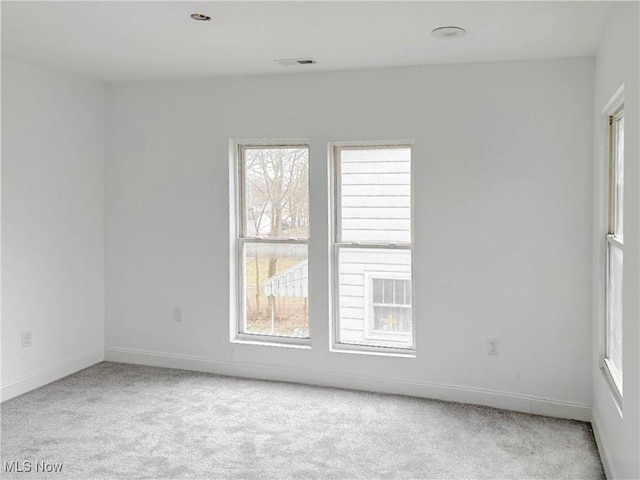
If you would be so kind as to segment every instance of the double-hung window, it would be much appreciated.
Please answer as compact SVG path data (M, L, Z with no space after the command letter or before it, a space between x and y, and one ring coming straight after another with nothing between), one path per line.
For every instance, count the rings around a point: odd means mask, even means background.
M237 232L239 313L236 333L238 338L248 340L274 340L297 343L309 338L308 293L308 259L309 225L308 175L309 147L305 143L293 142L258 145L247 144L237 146Z
M412 279L412 147L404 144L394 145L337 145L333 147L332 163L333 233L332 264L333 334L335 347L340 348L408 351L414 349L414 332Z
M622 355L623 333L623 304L622 299L623 279L623 206L624 166L624 105L619 105L609 117L609 168L608 197L608 216L606 240L606 276L605 283L606 299L605 328L605 346L604 363L617 390L621 397L623 392L623 359Z

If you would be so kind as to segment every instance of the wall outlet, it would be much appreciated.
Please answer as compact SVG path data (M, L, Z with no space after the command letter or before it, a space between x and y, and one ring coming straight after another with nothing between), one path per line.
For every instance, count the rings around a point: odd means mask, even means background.
M499 339L497 338L491 338L487 339L487 353L490 355L498 355L499 353Z
M174 318L176 322L182 322L183 318L183 311L182 307L175 307L174 312Z
M22 348L27 348L31 346L32 344L32 333L29 329L29 331L25 331L21 333L21 342Z

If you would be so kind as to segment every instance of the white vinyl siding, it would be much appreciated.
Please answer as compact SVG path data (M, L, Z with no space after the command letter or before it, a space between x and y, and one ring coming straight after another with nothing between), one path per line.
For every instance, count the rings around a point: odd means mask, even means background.
M411 161L406 148L343 150L341 154L340 173L341 207L340 217L341 223L341 241L352 241L369 242L374 241L411 242Z
M411 252L407 250L350 248L341 248L339 256L339 288L340 340L344 343L369 344L368 340L376 336L369 333L374 329L365 321L370 320L371 303L368 301L371 277L380 278L395 278L399 275L403 278L411 278ZM379 335L377 340L388 340Z

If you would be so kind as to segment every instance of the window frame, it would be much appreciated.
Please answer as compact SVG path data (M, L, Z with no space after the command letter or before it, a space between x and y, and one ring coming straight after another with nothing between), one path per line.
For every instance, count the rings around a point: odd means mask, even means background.
M618 249L623 255L623 266L624 264L624 251L623 236L618 236L616 221L618 210L617 206L625 200L620 196L616 181L618 166L618 157L616 121L620 118L624 118L624 98L620 92L615 97L607 111L606 117L607 139L606 159L607 169L606 194L606 210L604 248L604 310L603 333L602 367L620 409L623 396L623 365L619 376L617 372L618 368L609 357L610 346L609 327L610 322L609 313L610 295L609 288L611 267L610 266L610 257L612 249ZM622 279L618 288L622 290L624 283Z
M330 242L329 250L330 260L329 290L330 306L330 352L366 353L406 357L415 357L417 343L415 313L415 298L413 258L415 241L414 174L414 148L415 144L413 140L393 140L389 141L358 141L330 142L329 147L329 204L330 226L329 232ZM340 341L339 256L342 248L365 249L388 249L409 250L411 254L411 272L409 276L411 283L411 316L412 330L409 335L412 340L410 347L400 347L347 343ZM411 151L410 198L410 225L411 229L410 242L396 242L364 241L360 242L343 241L340 236L342 231L341 176L341 169L340 152L344 150L387 149L408 147ZM365 313L364 323L366 332L367 314ZM365 297L367 290L365 279ZM380 339L376 341L386 341Z
M364 337L368 339L382 341L392 341L404 337L409 337L412 333L411 331L407 332L386 332L375 329L375 306L384 306L394 308L407 308L413 310L413 304L394 304L376 305L373 299L373 280L394 280L409 281L411 286L411 275L405 273L395 272L371 271L365 271L364 276L365 281L364 294L364 302L365 306L364 315L364 324L365 328ZM413 302L413 291L410 297ZM413 314L412 317L412 327L413 329Z
M308 153L308 167L311 160L311 147L309 139L245 139L232 141L234 169L234 188L232 201L235 205L235 218L234 247L236 280L235 285L236 314L231 317L231 341L238 343L255 343L269 345L275 345L307 347L311 345L311 329L310 310L307 306L309 319L309 332L307 337L299 337L278 335L246 333L246 276L244 256L245 244L302 245L307 245L307 259L311 236L311 227L310 214L307 234L307 238L251 236L247 235L247 229L245 211L247 192L246 186L244 152L249 149L264 148L282 149L291 148L306 148ZM310 204L310 175L307 175L307 195ZM309 306L309 296L307 300Z

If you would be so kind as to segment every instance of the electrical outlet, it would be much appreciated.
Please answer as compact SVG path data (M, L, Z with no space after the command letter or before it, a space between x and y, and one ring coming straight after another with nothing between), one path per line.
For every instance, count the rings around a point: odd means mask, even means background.
M174 312L174 318L176 322L182 322L183 318L183 311L182 307L175 307Z
M490 355L498 355L499 353L499 339L497 338L491 338L487 339L487 353Z
M31 346L32 344L32 333L29 329L29 331L25 331L21 333L21 342L22 348L27 348Z

